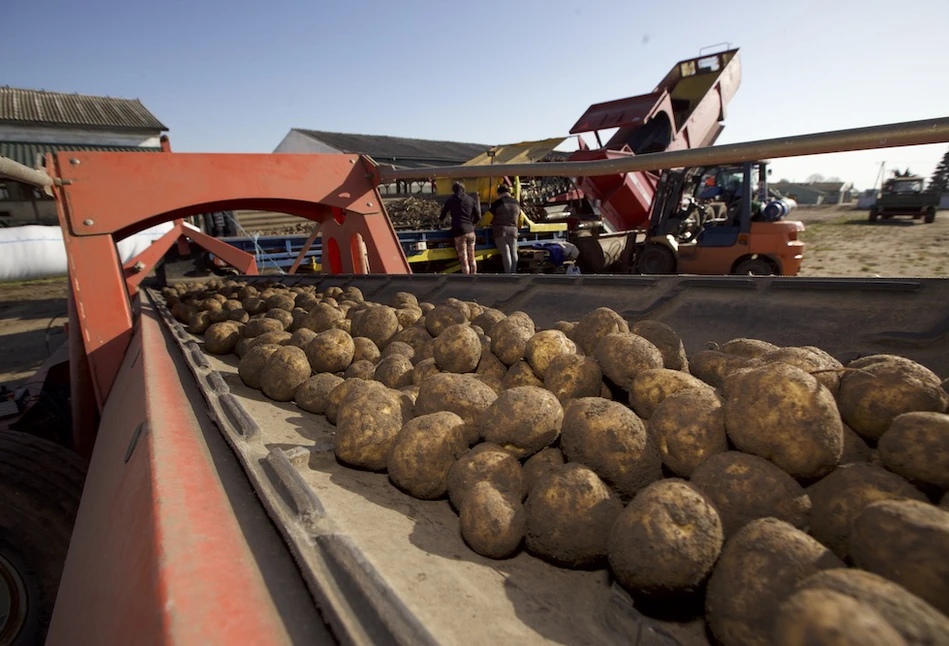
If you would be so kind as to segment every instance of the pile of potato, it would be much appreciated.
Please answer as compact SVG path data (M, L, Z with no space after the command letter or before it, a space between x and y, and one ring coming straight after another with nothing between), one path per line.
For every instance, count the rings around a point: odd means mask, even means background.
M703 608L710 634L722 644L949 644L949 398L940 378L922 365L895 355L868 356L844 365L817 347L779 347L760 340L738 339L688 357L675 330L656 321L629 321L604 307L541 331L524 312L509 313L452 298L435 305L400 292L385 304L367 302L358 288L285 287L277 283L212 282L166 288L163 293L176 318L202 337L208 353L237 353L241 380L276 401L290 401L336 425L335 454L341 465L386 473L393 485L419 500L446 498L459 515L461 536L476 553L496 559L510 558L522 550L566 569L609 566L612 576L643 606L676 616L678 609Z

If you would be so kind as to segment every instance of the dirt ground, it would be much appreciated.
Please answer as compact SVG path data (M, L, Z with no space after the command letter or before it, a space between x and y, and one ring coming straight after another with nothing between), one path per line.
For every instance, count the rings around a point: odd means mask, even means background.
M907 218L896 218L871 224L867 222L867 212L855 210L848 206L800 208L792 212L791 218L804 222L806 228L802 239L807 243L801 276L886 277L949 277L949 213L941 212L931 225ZM42 365L48 354L64 340L63 324L66 319L66 283L65 278L17 283L0 283L0 383L12 388L21 384Z

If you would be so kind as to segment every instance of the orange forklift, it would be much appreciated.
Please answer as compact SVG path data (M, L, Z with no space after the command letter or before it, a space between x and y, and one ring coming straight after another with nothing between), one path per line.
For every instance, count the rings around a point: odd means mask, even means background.
M767 185L767 166L765 162L746 162L739 164L668 171L664 173L658 186L645 239L635 244L631 257L636 271L645 274L678 274L797 275L802 264L804 243L798 237L804 229L802 222L784 220L795 205L793 201L769 193Z

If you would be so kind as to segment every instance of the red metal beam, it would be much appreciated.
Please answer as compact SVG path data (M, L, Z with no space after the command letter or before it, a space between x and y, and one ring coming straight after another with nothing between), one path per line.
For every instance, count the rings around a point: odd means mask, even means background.
M318 224L312 232L304 244L294 263L288 273L291 275L295 274L297 270L302 263L306 255L314 243L316 239L320 234L320 227Z
M258 275L258 270L254 256L207 234L190 224L183 224L183 234L218 257L246 275Z
M176 220L176 224L165 234L136 256L132 258L123 265L127 288L130 295L134 295L138 291L138 286L182 234L181 220Z
M261 571L234 513L182 383L192 375L177 368L171 354L178 349L167 341L153 312L143 311L140 329L132 341L102 419L46 644L58 645L151 643L156 644L276 644L289 642L287 630L275 608Z

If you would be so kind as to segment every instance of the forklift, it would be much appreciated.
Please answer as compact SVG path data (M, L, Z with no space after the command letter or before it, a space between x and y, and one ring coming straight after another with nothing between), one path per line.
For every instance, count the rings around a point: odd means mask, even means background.
M645 239L635 244L631 262L637 271L644 274L677 274L796 275L802 265L804 244L798 237L804 229L802 222L784 220L795 204L768 191L766 162L747 162L739 164L665 171L659 182Z

